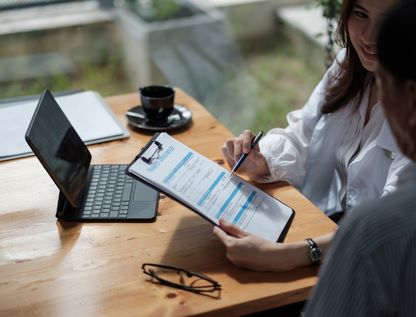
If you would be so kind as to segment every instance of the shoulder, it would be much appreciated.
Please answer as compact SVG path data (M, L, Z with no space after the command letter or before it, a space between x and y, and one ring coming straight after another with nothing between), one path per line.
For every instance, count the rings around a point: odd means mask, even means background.
M415 194L416 180L408 183L400 189L378 200L365 203L358 207L353 209L343 222L341 222L337 235L339 235L338 239L343 240L347 237L353 237L355 244L362 255L369 254L374 250L395 240L397 240L401 237L416 232L416 196Z
M310 102L312 100L314 104L315 102L317 107L315 109L320 116L322 106L326 103L326 93L328 88L335 84L340 77L343 71L342 65L346 55L346 49L341 49L337 54L334 60L329 68L328 68L320 82L315 89L311 96Z
M346 51L347 50L343 49L339 51L330 67L326 71L321 80L315 88L312 93L304 107L303 106L302 116L307 119L313 119L314 124L316 123L316 119L321 117L321 107L325 104L326 100L326 95L327 89L336 79L342 70L341 66L342 62L345 58Z
M415 278L414 269L416 262L416 196L414 192L416 180L413 180L399 190L385 198L365 204L355 209L342 222L327 255L320 273L320 280L306 309L306 316L365 316L390 311L397 301L397 290L404 289L401 299L409 293L410 303L414 302L414 292Z
M334 80L335 80L342 70L341 66L346 56L346 49L341 49L337 54L334 59L332 63L327 70L324 75L321 81L322 86L327 86L327 84Z
M345 60L346 56L346 50L347 52L346 48L343 48L339 50L336 55L335 60L338 64L340 64Z
M339 51L338 52L335 57L334 60L331 65L328 69L326 75L330 80L334 80L339 75L342 70L343 69L341 65L342 65L346 57L346 49L344 48Z

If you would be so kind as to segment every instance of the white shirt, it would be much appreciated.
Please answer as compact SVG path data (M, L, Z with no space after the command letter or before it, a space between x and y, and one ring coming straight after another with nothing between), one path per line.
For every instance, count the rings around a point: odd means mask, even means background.
M368 123L364 125L365 117L368 105L370 85L366 88L357 111L354 100L337 111L329 114L322 114L321 109L325 100L325 90L329 75L337 72L339 67L336 61L314 90L305 106L301 109L289 113L287 117L288 127L284 129L279 128L271 129L260 142L260 150L266 159L271 175L257 180L263 182L269 182L281 180L286 181L299 188L303 194L328 215L341 210L348 210L365 200L377 198L395 190L397 186L398 173L411 162L400 153L379 103L372 110ZM344 58L345 49L338 54L337 60Z

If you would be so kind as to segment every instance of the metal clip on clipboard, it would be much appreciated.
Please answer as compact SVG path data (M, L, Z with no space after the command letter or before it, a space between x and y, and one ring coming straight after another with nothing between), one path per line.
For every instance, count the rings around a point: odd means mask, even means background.
M150 143L147 148L148 148L152 145L150 144L154 144L156 145L156 149L154 150L150 156L146 157L142 154L140 157L142 160L143 161L148 164L151 164L153 160L158 158L159 154L159 152L163 149L163 145L159 141L153 140L151 140Z

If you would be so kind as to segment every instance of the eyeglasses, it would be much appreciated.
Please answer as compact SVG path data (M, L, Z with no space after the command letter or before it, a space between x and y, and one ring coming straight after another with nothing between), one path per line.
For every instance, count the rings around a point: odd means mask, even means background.
M168 265L148 263L143 263L142 266L143 273L150 276L159 282L160 284L177 288L197 293L205 293L219 291L221 290L221 286L218 282L203 274L194 272Z
M156 146L156 148L154 152L153 152L151 156L146 158L147 157L142 156L141 159L148 164L149 164L153 161L152 160L159 158L159 154L160 152L163 148L162 144L158 141L153 141L153 142Z

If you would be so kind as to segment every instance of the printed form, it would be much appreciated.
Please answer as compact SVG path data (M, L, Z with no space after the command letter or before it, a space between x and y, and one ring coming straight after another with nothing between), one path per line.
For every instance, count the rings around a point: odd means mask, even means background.
M150 183L209 219L213 223L218 224L218 220L222 218L236 225L246 231L257 235L271 241L277 241L293 213L292 209L256 187L235 175L231 175L229 171L214 162L194 151L165 133L161 133L129 168L129 172Z

